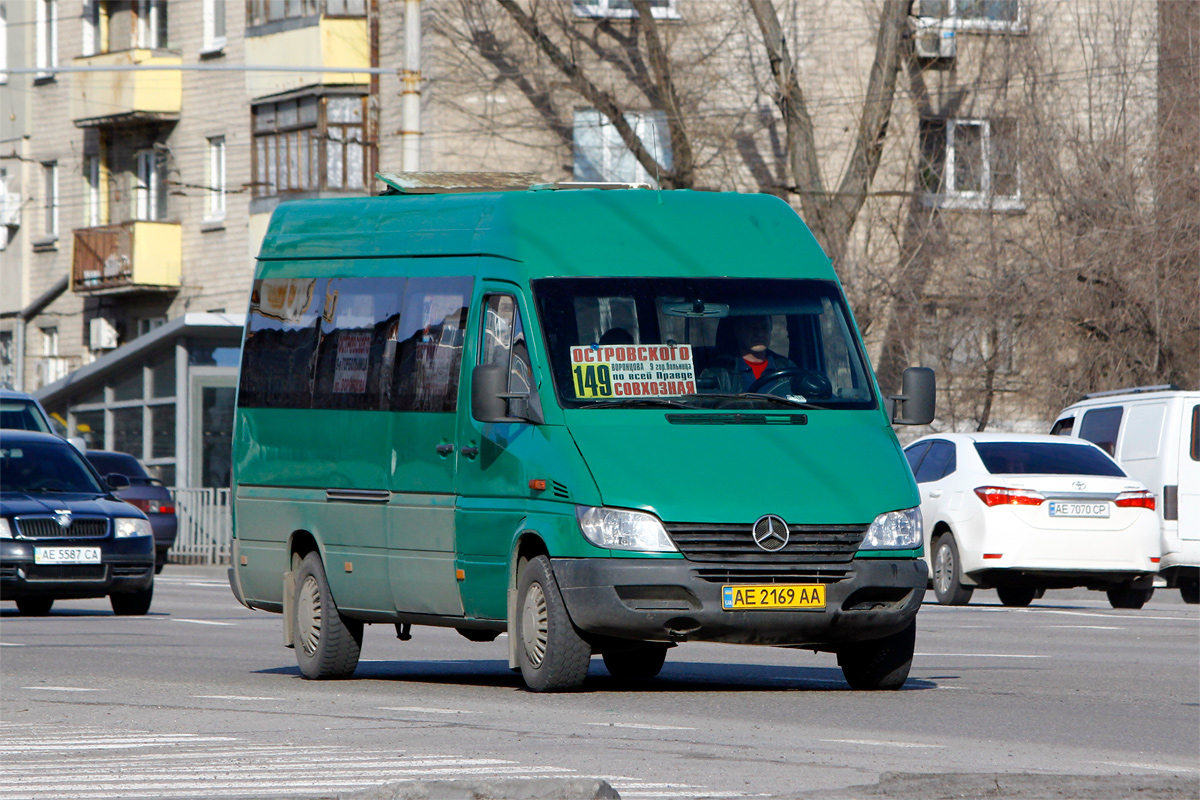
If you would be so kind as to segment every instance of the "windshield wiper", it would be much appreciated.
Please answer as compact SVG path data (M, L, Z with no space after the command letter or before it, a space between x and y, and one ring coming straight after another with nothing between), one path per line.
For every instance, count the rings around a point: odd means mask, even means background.
M748 399L769 401L773 403L785 405L790 408L810 410L817 409L825 409L825 406L807 402L795 401L775 395L759 393L742 392L744 393L707 393L694 395L692 396L704 398L716 398L734 400Z
M662 407L685 408L690 409L696 407L678 399L641 397L627 400L602 400L590 402L585 408L620 407L629 408Z

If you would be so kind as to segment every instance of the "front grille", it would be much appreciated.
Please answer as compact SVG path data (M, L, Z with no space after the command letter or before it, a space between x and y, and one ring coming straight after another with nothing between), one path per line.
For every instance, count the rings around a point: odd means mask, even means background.
M26 579L31 582L38 581L104 581L106 577L106 564L96 565L30 565L24 568Z
M112 565L112 577L119 578L144 577L152 571L154 567L147 565Z
M15 580L17 577L17 566L4 566L0 568L0 579L9 580Z
M708 583L729 584L816 583L831 584L843 580L850 574L851 570L837 567L827 568L799 566L791 569L781 569L772 564L762 566L698 568L691 571L698 578Z
M775 552L764 551L753 541L751 524L670 523L664 526L672 540L684 556L690 561L774 565L823 565L846 564L852 560L869 525L789 525L789 541L785 547Z
M109 521L105 518L72 518L71 523L68 527L61 527L55 517L20 517L15 520L19 535L24 538L51 539L68 539L101 538L107 537Z

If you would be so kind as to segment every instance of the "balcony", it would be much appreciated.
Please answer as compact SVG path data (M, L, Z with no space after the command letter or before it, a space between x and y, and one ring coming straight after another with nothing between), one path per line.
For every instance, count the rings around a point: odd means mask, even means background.
M178 70L136 70L137 66L165 67L182 65L182 57L148 49L134 49L78 58L73 61L76 67L96 67L97 71L72 72L71 116L76 126L81 128L149 122L171 122L179 120L182 103L182 75Z
M182 229L179 223L132 221L120 224L75 230L71 290L82 295L116 294L142 292L177 291L181 285Z

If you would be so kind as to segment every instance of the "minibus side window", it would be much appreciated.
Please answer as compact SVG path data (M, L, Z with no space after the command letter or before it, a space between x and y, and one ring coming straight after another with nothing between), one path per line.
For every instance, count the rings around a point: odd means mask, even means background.
M486 297L484 303L484 319L479 357L479 365L500 364L506 366L509 374L508 389L509 393L530 394L530 402L540 410L530 356L520 313L513 296L502 294L493 294Z
M242 407L311 408L313 383L316 349L320 333L321 310L318 306L325 293L325 279L301 278L297 279L264 279L255 281L252 290L243 353L238 402Z
M403 278L331 278L326 281L322 300L321 335L313 388L312 408L366 410L386 407L381 400L390 379L393 365L394 343L405 286Z
M1115 446L1123 414L1123 407L1118 406L1106 408L1089 409L1083 416L1080 428L1079 437L1095 443L1103 449L1111 456L1115 455Z
M391 405L391 410L450 412L456 411L462 352L469 302L473 280L469 277L438 277L434 278L412 278L408 280L396 336L396 349Z

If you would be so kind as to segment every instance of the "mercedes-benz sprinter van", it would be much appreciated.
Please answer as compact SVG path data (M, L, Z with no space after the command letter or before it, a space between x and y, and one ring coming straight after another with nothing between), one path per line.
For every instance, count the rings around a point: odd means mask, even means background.
M558 185L439 191L416 175L392 175L381 197L281 203L261 246L244 336L234 438L234 593L248 607L284 614L284 638L307 678L347 677L356 669L365 624L392 624L403 640L415 624L452 627L474 642L507 633L511 665L534 691L575 689L583 683L594 653L618 679L647 679L657 674L670 647L696 641L773 645L833 652L853 688L895 689L906 680L913 653L915 618L927 584L917 490L891 422L926 423L933 417L933 372L914 368L891 404L881 397L844 294L829 260L791 206L771 196Z

